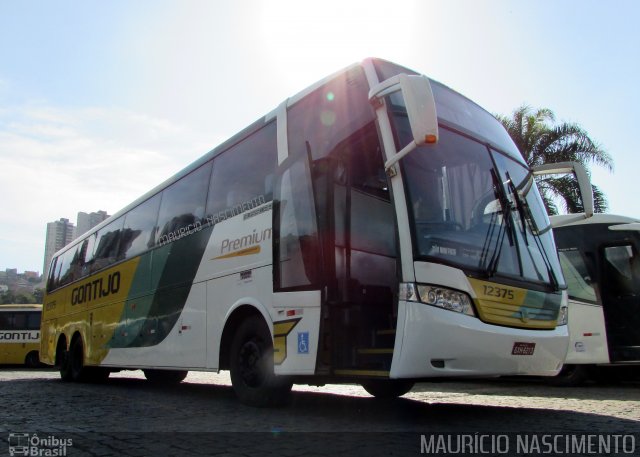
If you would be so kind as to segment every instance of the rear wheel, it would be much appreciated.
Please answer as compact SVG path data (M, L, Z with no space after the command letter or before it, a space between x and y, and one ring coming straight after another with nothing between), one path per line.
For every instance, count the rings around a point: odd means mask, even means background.
M399 397L409 392L414 387L414 382L406 380L392 379L371 379L362 382L361 385L367 392L377 398L386 399Z
M147 380L155 384L162 385L171 385L178 384L186 378L188 371L178 370L169 370L149 369L143 370L143 371Z
M278 406L284 404L289 397L292 385L291 380L287 377L281 377L274 374L273 345L270 332L264 320L257 316L252 316L243 322L236 331L231 346L230 363L231 379L234 390L240 401L248 405L260 407Z
M62 381L68 382L72 381L71 373L70 360L70 352L66 349L64 341L59 341L58 348L56 354L56 362L59 366L59 370Z
M82 382L86 380L87 371L84 366L84 352L82 338L77 336L72 342L68 359L70 380L74 382Z

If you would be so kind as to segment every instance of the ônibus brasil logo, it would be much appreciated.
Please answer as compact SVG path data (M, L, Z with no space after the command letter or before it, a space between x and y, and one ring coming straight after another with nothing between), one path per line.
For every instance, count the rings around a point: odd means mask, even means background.
M73 446L72 438L61 438L51 435L40 437L35 433L10 433L8 438L9 450L10 456L57 457L67 456L67 448Z

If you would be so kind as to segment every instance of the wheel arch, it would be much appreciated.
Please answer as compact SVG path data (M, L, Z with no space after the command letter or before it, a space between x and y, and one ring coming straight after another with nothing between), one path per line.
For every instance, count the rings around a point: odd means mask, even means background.
M269 314L266 310L263 305L253 301L243 301L234 305L229 311L225 319L220 341L219 364L219 369L230 369L230 363L229 356L234 335L239 326L247 319L252 316L258 316L262 318L267 325L272 336L273 334L271 319Z

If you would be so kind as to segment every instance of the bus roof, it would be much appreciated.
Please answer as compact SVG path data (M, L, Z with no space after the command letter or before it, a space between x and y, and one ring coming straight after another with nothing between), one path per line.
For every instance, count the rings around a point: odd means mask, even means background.
M17 311L27 311L32 310L37 311L41 311L42 307L42 304L0 304L0 312Z
M550 216L550 220L553 228L578 225L605 224L627 224L640 222L640 220L630 217L604 213L594 213L592 217L588 218L585 217L584 213L574 213L576 214L571 214Z

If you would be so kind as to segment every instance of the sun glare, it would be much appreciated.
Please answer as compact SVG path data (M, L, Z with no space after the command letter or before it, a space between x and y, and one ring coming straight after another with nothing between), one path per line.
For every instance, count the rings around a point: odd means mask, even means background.
M266 2L262 5L260 13L260 34L258 38L271 65L275 68L283 70L282 74L287 83L298 83L302 80L310 83L316 78L332 73L350 64L371 56L390 58L399 52L389 31L399 24L405 25L407 21L400 20L400 12L387 8L378 7L376 2L330 0L316 3L288 0L276 2Z

